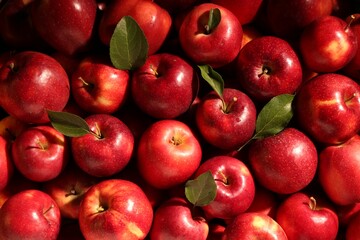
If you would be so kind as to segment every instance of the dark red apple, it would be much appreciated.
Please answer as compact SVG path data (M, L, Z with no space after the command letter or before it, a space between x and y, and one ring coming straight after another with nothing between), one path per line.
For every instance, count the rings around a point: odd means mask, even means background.
M360 226L360 215L358 212L354 217L349 223L346 228L345 233L346 240L356 240L360 239L359 224Z
M9 183L10 182L13 175L14 169L13 163L11 158L10 147L10 142L5 139L4 137L0 136L0 191L4 189Z

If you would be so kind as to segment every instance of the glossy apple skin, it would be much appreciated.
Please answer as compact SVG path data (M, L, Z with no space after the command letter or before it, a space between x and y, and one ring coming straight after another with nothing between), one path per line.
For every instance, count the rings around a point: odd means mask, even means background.
M359 227L360 223L360 215L358 212L350 221L346 228L345 232L346 238L348 240L356 240L360 239Z
M49 121L46 110L60 111L65 107L70 95L70 85L68 77L62 66L53 58L41 52L25 51L20 52L9 58L0 70L0 96L1 94L0 104L7 113L26 123L45 123Z
M44 125L37 125L23 131L13 142L11 146L11 154L15 167L27 178L33 181L40 182L48 181L57 177L63 170L69 161L70 153L68 139L63 134L56 130L52 126Z
M117 23L125 16L129 16L133 17L143 31L148 42L149 47L148 52L149 56L155 53L160 49L170 32L172 24L172 19L168 11L161 7L156 2L145 0L114 0L116 1L111 1L104 11L99 24L99 30L98 30L100 39L105 45L109 45L112 35Z
M307 193L298 192L289 196L284 200L280 204L277 211L276 220L283 229L289 239L317 239L322 240L336 239L339 227L339 222L335 210L329 206L316 205Z
M201 146L193 131L182 121L165 119L157 121L148 127L142 135L139 141L137 151L137 165L140 175L151 185L160 189L168 189L184 183L195 173L200 164L202 156L202 151Z
M107 114L93 114L86 117L85 120L89 126L90 130L100 136L100 138L90 133L84 135L80 137L71 138L71 147L73 159L82 170L90 175L97 177L108 177L117 173L126 167L132 157L134 148L134 137L131 131L121 120L114 116Z
M310 69L316 72L335 72L341 69L349 63L355 55L358 47L357 39L351 27L347 27L347 22L340 18L335 16L325 16L315 21L306 27L302 33L299 40L300 52L305 65Z
M358 48L354 56L348 64L344 66L343 71L345 75L350 77L358 82L360 82L360 46L359 48L360 42L360 14L352 14L355 18L354 22L349 26L352 30L358 42ZM350 17L345 21L350 21Z
M249 145L249 161L254 177L261 185L270 190L280 194L290 194L298 191L306 187L313 179L315 175L318 163L318 159L317 150L314 144L309 137L295 128L288 127L276 135L259 139Z
M42 240L56 239L59 233L61 220L59 208L51 197L47 194L38 190L31 189L22 191L12 196L5 202L0 210L0 239L35 239Z
M151 230L149 235L151 240L157 240L166 239L170 240L175 239L184 240L188 239L199 240L206 240L209 232L209 228L208 224L205 220L201 213L196 213L192 205L188 201L183 198L177 197L172 197L160 205L156 210L154 214L154 218Z
M270 100L271 98L280 94L293 94L298 88L302 81L302 67L299 58L291 45L283 39L273 36L262 36L252 40L242 48L236 61L236 65L235 72L245 92L256 101L263 102Z
M357 202L353 204L343 205L336 205L336 210L339 221L339 223L341 227L346 226L357 213L360 212L360 202Z
M202 207L203 210L207 219L219 218L222 219L231 219L244 212L250 207L255 195L255 185L253 177L248 168L243 162L238 159L232 157L219 155L208 159L201 164L194 175L196 177L203 173L210 171L216 181L215 182L217 186L217 191L215 199L207 205Z
M68 55L75 55L88 49L89 45L92 40L97 10L97 5L95 0L65 0L61 1L53 0L48 1L34 1L31 7L30 16L34 27L41 37L45 41L56 50Z
M4 138L7 141L12 141L24 131L29 125L25 123L10 115L8 115L0 119L0 136Z
M239 0L235 1L231 0L211 0L212 3L220 5L232 11L242 25L248 24L252 22L256 17L263 3L263 0Z
M278 223L272 218L265 214L259 213L242 213L235 217L226 227L222 240L231 240L236 239L247 240L258 239L281 240L286 240L288 239L284 231Z
M203 3L198 5L197 5L187 13L182 22L178 33L181 46L186 55L196 64L208 64L214 68L218 68L227 64L228 64L234 60L240 51L242 40L242 27L236 16L229 10L219 5L211 3ZM207 25L209 16L209 11L213 8L217 8L220 10L221 20L219 24L212 32L208 33L205 30L205 25Z
M74 99L79 106L85 111L92 114L99 113L111 114L120 109L124 104L127 99L129 92L129 87L130 77L128 71L115 68L108 59L103 56L94 56L86 57L81 61L71 77L71 92Z
M267 20L270 28L273 33L277 36L288 39L296 39L300 34L305 27L314 21L323 16L327 16L331 14L333 9L333 0L294 0L290 1L284 0L275 0L268 3L266 7Z
M279 204L279 200L277 194L273 192L258 184L256 184L255 187L255 195L253 200L246 212L251 212L262 213L267 215L275 219L277 209Z
M251 138L254 132L255 128L257 110L254 103L250 97L243 92L239 90L231 88L225 88L223 92L223 97L227 107L224 107L221 99L214 90L205 95L200 101L195 112L196 126L201 134L207 142L221 149L234 150L240 147Z
M10 182L13 175L14 169L13 163L11 159L11 155L10 150L9 143L4 137L0 136L0 185L0 191L4 189L9 183Z
M297 94L294 105L295 109L294 115L296 120L300 127L312 137L316 141L328 145L334 145L342 143L353 136L359 131L360 127L359 116L360 118L360 85L353 80L343 75L332 73L318 75L305 83L301 88Z
M144 239L149 233L153 218L153 210L151 205L145 194L139 186L129 181L120 179L108 179L98 183L89 189L86 193L81 203L79 215L79 222L81 231L85 238L89 240L96 239L122 239L135 240Z
M177 55L165 53L159 53L148 57L144 65L137 69L132 73L131 88L131 94L134 101L146 114L159 119L166 119L175 118L186 112L190 107L198 91L199 81L194 68L185 60Z
M344 205L353 204L360 201L360 175L357 170L360 165L360 135L356 135L342 144L334 146L328 146L321 151L319 155L319 178L321 185L326 193L333 202L340 205Z

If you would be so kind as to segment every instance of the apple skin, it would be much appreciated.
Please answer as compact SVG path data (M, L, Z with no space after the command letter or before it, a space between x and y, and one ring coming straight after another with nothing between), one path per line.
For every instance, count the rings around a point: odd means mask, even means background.
M317 142L327 145L334 145L342 143L356 134L360 128L360 88L359 84L344 75L333 73L327 73L316 76L305 83L298 92L295 98L294 109L295 107L294 115L298 125L302 129Z
M254 39L243 47L240 52L235 64L235 72L239 79L241 85L244 90L254 101L263 102L269 101L271 98L281 94L293 94L299 87L302 82L302 67L298 56L294 49L286 40L273 36L261 36Z
M120 109L124 104L127 99L129 92L129 85L130 79L129 72L125 70L117 69L111 64L110 60L103 56L94 55L83 58L71 76L71 92L74 99L81 109L89 113L102 113L111 114Z
M184 183L194 174L200 164L202 156L202 151L200 143L192 130L184 123L177 120L166 119L164 120L158 120L147 128L140 138L137 149L137 166L140 174L146 182L155 187L161 189L168 189Z
M151 205L145 194L139 186L132 182L120 179L108 179L100 182L91 187L85 194L80 206L79 219L80 228L85 238L89 240L96 239L119 239L136 240L145 238L150 230L153 219L153 210Z
M5 140L9 141L13 141L18 136L26 129L30 126L29 125L25 123L10 115L8 115L0 119L0 136L4 138Z
M151 116L160 119L166 119L175 118L186 112L190 107L198 91L199 81L195 69L186 61L177 55L165 53L160 53L149 56L144 65L132 72L131 89L131 95L134 101L142 111Z
M96 133L94 134L89 133L79 137L71 138L71 145L72 155L75 162L80 168L82 170L90 175L97 177L109 177L124 169L129 162L133 154L134 146L134 137L130 129L118 118L109 114L93 114L86 117L85 120L89 126L91 132Z
M229 10L217 4L209 3L203 3L193 7L186 15L182 21L178 34L181 47L186 55L188 57L195 63L199 65L204 64L208 64L215 69L226 65L233 61L239 53L241 46L243 33L241 24L235 15ZM218 8L220 10L221 18L219 25L209 33L205 30L205 27L208 23L209 11L214 8Z
M68 55L75 55L88 49L93 37L93 31L95 23L97 10L97 5L95 0L63 0L61 1L53 0L47 1L33 1L30 11L30 15L33 26L44 41L58 51Z
M357 81L358 82L360 82L360 47L358 46L358 48L354 56L350 61L349 63L344 66L342 70L345 75ZM352 17L354 17L355 18L351 24L350 27L354 33L355 36L358 42L358 45L360 44L360 14L353 14ZM350 15L346 20L347 22L351 21L351 17Z
M295 128L288 127L276 135L255 140L249 147L248 158L251 169L255 179L264 187L274 192L281 194L290 194L298 191L306 187L313 179L316 173L318 162L318 153L316 147L310 138L302 132Z
M70 150L68 140L63 134L52 127L47 125L38 125L36 126L30 127L23 131L11 144L11 153L12 159L17 170L21 172L25 177L33 181L40 182L48 181L57 177L63 170L69 161L70 155Z
M109 45L113 32L118 22L125 16L131 16L137 23L143 31L148 42L149 47L148 52L148 56L155 54L161 47L167 38L170 32L172 24L172 19L168 11L161 7L156 2L145 0L115 0L110 2L105 9L99 22L98 31L101 42L106 45Z
M342 227L347 226L353 217L359 212L360 212L360 202L356 202L356 203L345 205L336 205L336 210L339 221L340 226Z
M286 240L288 239L283 229L274 219L267 215L262 213L242 213L235 217L226 227L222 240L228 240L239 239L244 240L263 239Z
M29 189L20 192L12 196L5 202L0 210L0 239L28 239L47 240L51 239L56 240L59 233L61 218L59 208L51 197L47 194L39 190Z
M24 51L16 54L9 58L0 70L0 96L1 94L0 104L7 113L26 123L44 123L49 122L46 110L61 111L66 105L70 95L70 85L68 77L63 67L55 59L44 53L31 51ZM54 96L56 91L56 98Z
M323 240L336 239L339 227L339 222L335 210L330 206L319 204L318 205L316 199L303 192L297 192L289 196L281 202L278 208L275 220L280 225L287 235L288 239L314 239Z
M207 219L212 219L216 218L225 219L232 219L241 213L245 212L250 206L253 201L255 194L255 185L253 177L248 168L243 162L235 158L227 156L216 156L206 160L201 164L196 172L195 171L194 178L210 170L214 178L217 186L217 191L215 199L207 205L202 207L203 210Z
M172 197L163 203L155 210L154 215L153 223L149 235L151 240L159 240L163 239L172 240L178 239L179 240L183 239L184 240L188 239L199 240L206 240L209 232L209 228L208 224L205 220L201 213L196 213L196 211L193 207L188 201L183 198L177 197Z
M308 68L314 71L323 73L328 72L335 72L346 66L352 59L354 57L358 47L357 39L352 28L347 25L349 24L340 17L332 16L325 16L313 22L307 26L301 34L299 41L300 52L304 63Z
M223 97L225 104L223 102L215 91L211 91L202 98L197 106L195 114L196 125L203 138L212 145L221 149L232 150L238 149L240 147L252 137L255 129L257 109L254 103L250 97L242 91L232 88L224 88L223 93Z
M325 192L333 202L339 205L346 205L353 204L360 201L360 175L357 170L360 165L360 135L355 135L344 143L339 145L325 147L319 154L319 180Z
M13 163L11 159L11 155L10 151L9 142L4 137L0 136L0 191L4 189L9 183L10 182L14 172L14 168Z
M275 219L276 214L279 203L279 199L276 193L273 192L258 184L256 184L255 187L255 195L253 200L246 212L253 212L262 213L267 215Z
M345 232L346 240L359 240L360 238L359 228L360 222L360 213L357 213L350 221L347 226L345 230Z

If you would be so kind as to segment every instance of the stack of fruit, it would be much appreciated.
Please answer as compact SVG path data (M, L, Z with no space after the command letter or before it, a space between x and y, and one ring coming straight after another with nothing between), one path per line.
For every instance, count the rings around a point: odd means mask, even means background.
M50 0L0 0L0 239L151 239L221 240L242 239L360 239L360 41L360 1L356 0Z

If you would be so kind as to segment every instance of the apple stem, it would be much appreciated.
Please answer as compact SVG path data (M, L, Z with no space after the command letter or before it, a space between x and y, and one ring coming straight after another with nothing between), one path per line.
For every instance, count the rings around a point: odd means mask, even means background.
M102 135L99 127L98 124L95 124L95 131L90 131L91 134L95 136L95 137L99 139L103 138L103 136Z
M91 85L87 82L81 77L77 78L81 81L82 81L83 84L87 86Z
M344 30L347 31L350 27L353 22L354 22L355 18L356 17L352 14L351 16L350 14L350 19L347 24Z
M70 193L65 194L65 197L72 196L70 195L75 195L78 193L74 190L76 189L72 189L68 192Z
M152 66L154 65L150 65L150 69L153 71L155 76L158 77L159 75L158 71Z
M223 108L224 113L229 113L231 110L234 104L235 103L236 103L238 99L236 98L238 97L233 97L231 102L227 105L228 104L224 104L224 110Z
M353 93L349 98L345 99L345 103L349 102L350 101L355 97L356 97L356 93Z
M16 72L17 70L14 62L10 62L8 66L7 66L11 71L12 72Z
M51 205L48 209L43 212L44 215L48 212L53 208L54 208L54 205Z
M311 210L316 210L316 205L317 203L315 198L314 197L310 197L310 202L309 206Z
M218 181L224 183L225 185L229 185L229 183L228 179L223 172L219 172L220 176L221 174L222 179L215 179L213 180Z

